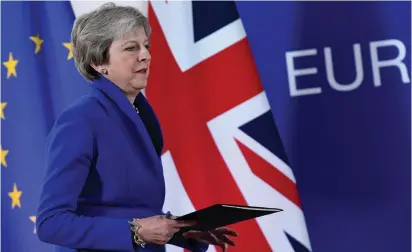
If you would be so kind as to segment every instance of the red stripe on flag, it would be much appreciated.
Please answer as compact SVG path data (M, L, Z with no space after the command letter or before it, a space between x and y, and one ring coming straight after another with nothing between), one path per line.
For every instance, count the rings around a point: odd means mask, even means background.
M151 51L152 57L151 69L146 94L158 116L162 127L165 140L165 151L170 150L180 177L192 203L198 209L206 207L216 203L240 204L247 205L245 200L218 150L207 126L209 120L260 93L262 89L249 47L246 39L245 39L202 62L182 74L169 48L159 23L149 3L149 18L153 31L151 37L152 47ZM237 246L230 251L270 251L272 250L255 220L232 225L241 234L236 240Z
M236 141L242 152L244 156L248 162L251 169L254 174L283 195L299 207L301 207L296 186L296 184L271 164L262 158L254 152L240 142L236 140Z

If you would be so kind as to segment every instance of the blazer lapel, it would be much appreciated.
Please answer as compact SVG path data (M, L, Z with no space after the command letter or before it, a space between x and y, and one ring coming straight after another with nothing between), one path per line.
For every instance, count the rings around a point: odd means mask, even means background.
M161 127L158 119L155 113L145 97L142 93L139 93L134 101L134 105L138 108L140 116L146 128L155 148L157 152L158 156L161 156L163 148L163 137Z
M96 80L92 83L92 87L96 88L100 90L111 100L116 104L121 112L126 114L128 118L132 121L135 126L137 133L141 136L144 141L145 146L147 147L152 158L157 158L156 150L146 129L145 126L137 113L133 107L133 106L129 101L123 91L113 83L104 77L102 75L99 80Z

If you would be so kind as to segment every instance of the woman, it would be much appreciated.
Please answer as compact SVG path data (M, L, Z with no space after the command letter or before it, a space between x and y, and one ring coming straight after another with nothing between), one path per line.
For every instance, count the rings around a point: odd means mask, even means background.
M163 171L160 157L163 143L160 126L150 105L140 91L146 87L150 64L149 42L150 28L146 18L136 9L129 7L119 7L112 4L105 4L100 8L78 18L75 22L72 33L73 52L77 69L88 80L92 82L89 93L67 108L57 119L48 137L46 147L46 170L37 219L37 232L39 240L56 245L56 251L164 251L166 242L194 251L206 251L210 244L216 244L226 250L228 244L235 245L226 235L237 236L236 232L227 228L216 229L211 232L187 232L182 235L175 234L179 229L195 223L178 221L162 212L165 194Z

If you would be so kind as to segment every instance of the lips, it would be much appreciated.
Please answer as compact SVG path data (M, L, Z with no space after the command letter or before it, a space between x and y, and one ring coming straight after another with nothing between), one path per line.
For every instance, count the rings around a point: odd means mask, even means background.
M137 71L135 72L138 73L146 73L147 72L147 68L143 68Z

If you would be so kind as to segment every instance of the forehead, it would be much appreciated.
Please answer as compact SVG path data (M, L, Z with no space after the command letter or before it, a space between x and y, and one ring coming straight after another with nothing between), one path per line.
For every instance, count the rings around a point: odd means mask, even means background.
M132 32L127 33L123 35L120 39L113 41L113 44L121 45L129 41L132 42L143 43L147 41L148 39L145 32L144 28L138 28L138 29Z

